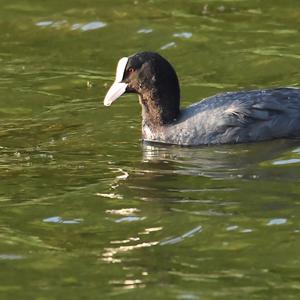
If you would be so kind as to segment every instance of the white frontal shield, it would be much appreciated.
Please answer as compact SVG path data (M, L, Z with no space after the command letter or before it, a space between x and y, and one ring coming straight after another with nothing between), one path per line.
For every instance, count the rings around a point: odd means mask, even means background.
M119 60L117 67L116 73L116 77L114 82L108 91L106 95L104 100L104 104L105 106L109 106L117 99L123 94L124 94L126 90L127 84L122 82L126 66L128 61L128 57L124 57Z

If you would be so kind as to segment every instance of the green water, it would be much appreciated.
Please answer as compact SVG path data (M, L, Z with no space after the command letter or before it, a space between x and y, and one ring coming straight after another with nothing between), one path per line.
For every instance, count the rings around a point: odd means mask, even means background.
M205 147L194 149L167 147L143 146L140 141L140 108L134 95L124 96L109 109L102 105L103 98L114 77L115 66L119 57L143 50L156 50L169 59L176 68L181 82L183 105L187 105L209 95L224 91L276 86L300 86L300 37L299 33L300 3L294 0L278 1L239 0L112 1L104 0L74 1L2 0L0 14L0 114L1 118L0 137L0 299L34 299L39 300L62 299L175 299L183 300L238 299L300 299L300 141L283 140L247 145Z

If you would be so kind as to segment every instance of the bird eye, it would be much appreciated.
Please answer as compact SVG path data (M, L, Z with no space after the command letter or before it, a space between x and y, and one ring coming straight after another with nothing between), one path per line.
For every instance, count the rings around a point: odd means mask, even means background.
M134 70L131 66L128 70L128 73L132 73Z

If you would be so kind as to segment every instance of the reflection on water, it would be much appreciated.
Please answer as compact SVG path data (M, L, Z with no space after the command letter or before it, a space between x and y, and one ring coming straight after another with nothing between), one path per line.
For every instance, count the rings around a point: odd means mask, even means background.
M160 242L160 245L170 245L175 244L181 242L186 238L188 238L194 236L196 234L201 232L202 231L202 227L201 225L197 227L196 227L189 231L177 237L173 238L169 238Z
M175 146L167 146L151 144L143 144L143 160L153 166L158 165L160 170L161 165L167 165L170 170L164 170L163 173L170 173L174 172L179 174L207 176L217 178L225 178L251 176L252 179L257 179L261 174L259 167L264 165L263 173L266 173L266 166L295 163L299 162L299 158L291 158L287 160L282 160L281 157L288 156L296 156L297 151L299 144L298 140L279 140L267 142L247 144L212 146L205 146L197 148L187 148ZM249 174L253 168L258 174ZM176 166L174 171L172 171L172 165Z
M298 224L286 213L294 206L291 202L281 198L280 194L272 199L264 199L264 194L274 190L278 192L276 177L286 178L293 184L294 170L274 170L273 162L287 156L295 155L299 146L299 140L281 140L254 144L188 148L150 144L142 144L143 157L141 162L137 162L125 169L128 176L115 187L113 191L123 196L120 200L127 196L131 203L135 203L137 207L129 207L121 200L120 209L107 211L110 215L125 216L117 220L118 226L127 226L135 220L136 225L133 230L128 228L130 235L125 234L122 239L112 238L102 254L102 260L108 263L125 265L128 272L124 279L109 281L112 286L127 289L127 279L133 264L147 275L147 281L143 276L135 277L130 288L147 288L149 276L153 276L153 268L157 268L157 263L163 259L168 266L172 265L172 270L167 271L168 275L198 283L217 281L221 279L244 278L244 273L234 269L225 269L217 272L202 263L216 259L214 252L225 255L228 266L237 264L236 250L242 257L249 255L256 261L258 257L251 255L260 236L271 232L268 228L280 226L287 234L298 234ZM159 255L158 261L142 258L134 264L131 260L140 249L149 249L146 253L152 257L152 253ZM176 246L190 248L178 266L171 253L176 254ZM274 263L272 259L264 265L266 270ZM248 274L250 282L255 281L256 274ZM274 178L274 185L269 182ZM138 279L138 286L133 282ZM269 247L263 243L262 248ZM223 291L222 295L231 293ZM204 270L196 272L200 267ZM146 203L141 206L140 201ZM149 263L143 263L144 259Z
M72 30L76 30L87 31L99 29L107 26L107 24L103 22L99 21L95 21L84 24L77 23L73 24L69 24L66 20L63 20L59 21L41 21L36 23L36 26L41 27L49 27L53 28L58 29L69 27L71 31Z

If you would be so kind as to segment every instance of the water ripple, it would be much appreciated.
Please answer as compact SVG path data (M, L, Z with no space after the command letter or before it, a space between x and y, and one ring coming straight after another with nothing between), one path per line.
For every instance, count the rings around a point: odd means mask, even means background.
M171 238L165 240L160 242L160 245L170 245L175 244L181 242L187 238L193 237L194 235L199 233L202 232L203 229L201 225L199 225L191 230L177 237Z
M295 159L291 159L281 160L275 161L274 160L273 165L282 165L295 164L300 163L300 159L296 159L296 158Z
M173 36L175 37L188 39L192 37L192 33L190 32L183 32L179 33L174 33Z
M276 219L271 219L267 224L268 226L277 225L282 225L287 223L287 219L285 218L274 218Z
M84 220L82 219L73 219L65 220L62 218L58 216L53 216L55 217L51 217L44 219L43 218L43 222L48 223L65 224L78 224L82 222Z
M137 33L142 34L148 34L153 32L153 29L149 28L141 28L143 29L139 29L137 32Z
M46 27L51 25L55 22L51 21L40 21L42 22L38 22L37 21L36 26L42 27Z
M21 255L11 254L0 254L0 260L20 260L25 258L25 257Z
M175 42L172 42L168 43L160 47L161 50L165 50L170 48L174 48L178 46L177 45Z
M120 263L122 260L118 258L115 258L115 255L132 251L136 249L146 248L154 246L158 244L160 242L154 241L152 242L145 242L134 245L122 246L114 248L106 248L104 249L105 251L102 256L103 256L102 260L108 262L113 263Z
M77 23L71 24L67 21L65 20L61 20L57 21L45 20L47 21L42 21L35 23L36 26L41 27L43 28L48 27L59 29L67 27L71 30L75 30L88 31L95 30L103 28L107 26L107 23L100 21L94 21L86 23Z
M127 217L125 217L115 220L116 223L131 222L140 221L145 219L145 217L129 216Z
M72 30L76 30L79 29L83 31L87 31L99 29L107 26L107 24L103 22L98 21L94 21L86 24L73 24L72 26Z
M106 213L114 214L115 215L119 215L128 216L134 213L140 212L140 210L136 208L122 208L124 209L110 210L106 210ZM114 198L113 196L112 198Z

